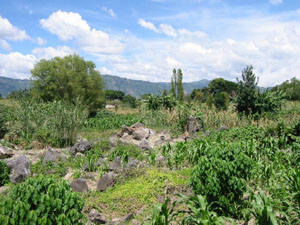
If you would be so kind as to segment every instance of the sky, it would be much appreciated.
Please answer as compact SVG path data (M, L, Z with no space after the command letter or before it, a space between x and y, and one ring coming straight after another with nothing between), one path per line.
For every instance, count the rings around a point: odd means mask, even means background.
M173 68L181 68L183 72L183 78L185 82L197 81L203 79L212 79L220 77L234 81L241 76L242 70L248 65L253 65L255 74L259 77L259 85L269 87L283 82L293 77L300 79L300 0L84 0L26 0L0 0L0 76L23 79L30 79L30 71L39 60L60 57L75 53L94 62L101 74L109 74L132 79L144 80L156 82L161 81L170 81Z

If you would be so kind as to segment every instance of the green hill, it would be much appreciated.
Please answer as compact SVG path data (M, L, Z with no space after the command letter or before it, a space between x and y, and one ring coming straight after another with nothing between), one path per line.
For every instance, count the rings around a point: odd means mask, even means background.
M145 93L157 94L166 89L170 89L171 84L167 82L153 82L137 80L128 79L110 75L103 75L104 80L106 89L117 90L123 91L125 94L129 94L138 97ZM30 86L30 80L11 79L13 78L0 77L0 93L4 98L8 94L15 90L19 90L31 87ZM209 80L204 79L199 81L187 83L184 83L184 88L187 93L191 93L193 89L205 87L209 85Z

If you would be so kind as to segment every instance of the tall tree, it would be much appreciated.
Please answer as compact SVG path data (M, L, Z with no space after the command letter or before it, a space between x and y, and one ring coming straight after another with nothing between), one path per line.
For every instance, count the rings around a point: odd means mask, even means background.
M171 88L170 92L177 100L182 101L184 100L184 94L183 81L182 83L183 77L182 71L181 69L177 69L177 71L174 67L173 72L173 74L171 78Z
M104 83L103 79L101 76L94 63L90 61L86 61L78 55L74 54L62 58L58 57L48 60L42 60L37 63L31 71L33 86L31 90L33 97L40 98L46 101L60 100L62 99L74 103L79 99L88 107L90 114L94 113L105 104L105 99L103 91Z
M177 95L176 91L177 89L177 79L176 70L174 67L173 72L173 74L171 78L171 91L170 91L173 96L176 97Z

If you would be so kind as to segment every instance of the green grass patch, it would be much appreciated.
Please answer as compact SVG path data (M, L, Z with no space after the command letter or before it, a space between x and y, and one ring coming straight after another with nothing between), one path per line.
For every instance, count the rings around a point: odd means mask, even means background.
M152 168L150 169L146 169L143 174L140 175L135 178L131 178L123 183L117 184L104 192L94 192L87 198L87 207L93 207L103 212L107 215L118 214L118 216L123 216L129 213L133 213L143 208L146 210L151 208L158 202L160 197L164 194L166 187L179 188L187 186L189 179L191 169L186 169L179 171L160 170L156 168Z

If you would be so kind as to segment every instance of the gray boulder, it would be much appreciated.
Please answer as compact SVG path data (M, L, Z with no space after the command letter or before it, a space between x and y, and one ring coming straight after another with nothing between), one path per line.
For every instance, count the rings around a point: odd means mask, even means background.
M187 133L188 131L189 135L192 135L198 133L200 130L204 128L203 121L199 118L195 117L191 115L188 117L187 124Z
M114 136L110 138L109 137L109 142L111 147L116 147L118 143L118 138Z
M69 150L72 155L76 155L76 153L83 153L90 150L92 146L93 145L89 142L85 140L80 140L82 141L79 141L71 148Z
M97 190L100 191L104 191L109 187L113 186L114 184L115 175L114 172L110 172L108 173L103 175L99 181L97 183Z
M97 224L107 224L107 220L95 209L91 209L91 210L88 215L88 218L92 223Z
M133 133L133 129L132 128L125 125L122 125L121 130L120 137L121 137L126 133L130 135Z
M140 148L144 150L151 150L152 149L148 140L147 139L143 139L141 143L140 144Z
M17 158L14 159L10 159L6 161L7 166L11 169L12 173L10 176L10 181L13 183L17 183L21 182L31 175L30 164L29 160L23 155L22 155Z
M140 161L137 160L133 158L129 158L128 162L125 167L127 168L125 169L132 169L137 168L140 162Z
M220 132L225 131L230 129L226 126L221 126L217 131L218 132Z
M45 165L49 162L56 163L60 160L63 159L65 159L65 156L59 151L51 149L53 148L48 148L48 149L45 154L43 161L43 165Z
M139 140L148 139L150 135L150 129L146 128L137 128L139 129L135 129L132 135L135 140Z
M134 124L130 127L136 129L143 128L146 126L142 123L138 122Z
M73 180L70 185L73 191L78 192L84 192L88 191L88 187L87 183L85 179L79 178L80 179Z
M114 158L114 161L109 163L109 170L116 172L120 172L122 169L122 167L121 158L117 156L117 157Z
M95 164L96 167L100 167L100 166L104 168L106 165L106 160L105 159L100 157L96 163Z
M0 145L0 159L2 159L11 158L14 154L12 149L5 146Z

